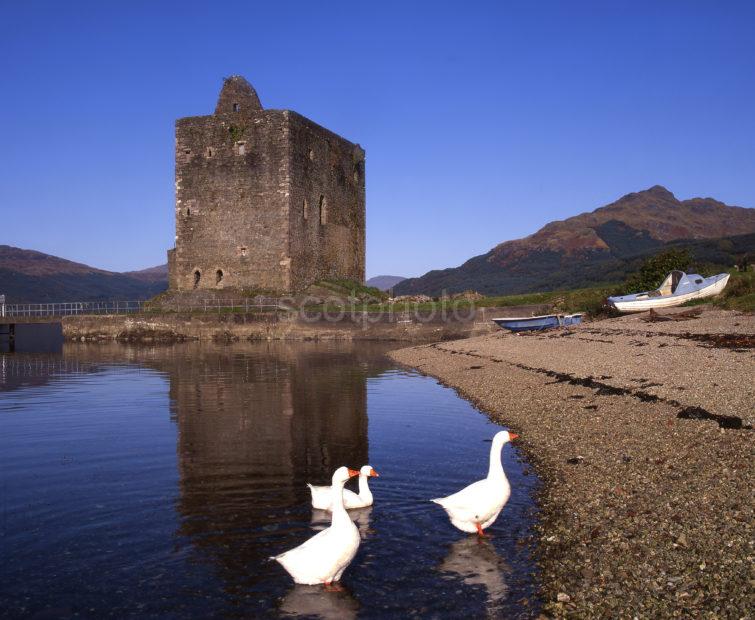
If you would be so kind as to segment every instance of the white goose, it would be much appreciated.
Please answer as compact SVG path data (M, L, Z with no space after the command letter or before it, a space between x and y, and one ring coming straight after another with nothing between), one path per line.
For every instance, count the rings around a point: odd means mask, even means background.
M346 509L356 509L373 505L373 497L367 481L369 477L379 477L379 474L369 465L364 465L359 472L359 494L347 489L343 489L343 502ZM314 486L308 483L312 497L312 505L315 509L331 511L333 493L330 486Z
M477 532L479 536L485 537L483 530L493 523L510 497L510 486L503 469L501 461L501 451L505 443L518 437L518 435L504 431L500 431L493 437L490 455L489 471L487 478L473 483L454 494L446 497L431 500L444 508L448 515L452 524L462 531L472 533Z
M350 477L359 475L358 471L340 467L332 475L332 516L331 525L295 548L270 558L279 562L292 577L296 583L309 585L322 584L329 586L334 582L339 581L343 572L353 559L361 542L359 532L346 511L343 502L343 486Z

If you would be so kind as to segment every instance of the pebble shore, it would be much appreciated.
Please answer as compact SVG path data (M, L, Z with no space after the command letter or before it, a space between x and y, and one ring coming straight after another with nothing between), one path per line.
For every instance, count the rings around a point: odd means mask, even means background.
M755 570L754 503L755 316L707 308L699 317L681 321L646 322L647 313L588 323L568 329L518 335L507 332L392 351L392 359L435 377L453 387L494 418L522 436L516 441L543 482L538 501L540 510L536 531L544 617L600 618L751 618L755 607Z

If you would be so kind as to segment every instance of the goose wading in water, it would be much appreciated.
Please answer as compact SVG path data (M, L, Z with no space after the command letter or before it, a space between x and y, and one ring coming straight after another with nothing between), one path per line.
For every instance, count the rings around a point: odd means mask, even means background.
M368 477L379 477L379 474L369 465L365 465L359 471L359 494L347 489L343 489L343 502L346 509L355 509L367 507L373 505L373 497L368 484ZM333 493L330 486L314 486L308 483L312 497L312 505L315 509L331 511Z
M342 573L354 558L360 543L360 536L357 528L347 513L343 503L343 486L350 477L359 475L358 471L340 467L332 475L332 518L330 526L291 550L270 558L280 563L296 583L310 585L323 584L327 587L340 580Z
M501 464L501 452L504 445L519 435L505 431L500 431L494 437L491 445L488 476L484 479L473 483L459 491L449 496L431 500L444 508L454 526L465 532L476 533L482 537L486 536L483 531L493 523L510 497L510 486Z

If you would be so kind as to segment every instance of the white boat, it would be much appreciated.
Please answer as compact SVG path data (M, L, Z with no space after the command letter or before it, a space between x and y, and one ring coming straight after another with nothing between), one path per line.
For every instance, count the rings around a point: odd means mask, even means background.
M608 303L618 311L623 313L640 312L655 309L677 306L694 299L710 297L718 294L723 291L731 274L724 273L706 278L698 274L687 274L681 271L675 270L666 277L660 287L654 291L644 292L622 296L608 297Z

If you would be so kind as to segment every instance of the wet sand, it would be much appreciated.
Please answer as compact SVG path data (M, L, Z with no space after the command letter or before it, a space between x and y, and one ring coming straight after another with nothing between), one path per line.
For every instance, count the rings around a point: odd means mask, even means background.
M420 346L391 352L391 357L447 383L522 436L517 442L543 480L537 538L545 614L560 617L672 617L747 618L755 605L754 475L755 316L708 309L698 318L676 322L645 322L646 313L586 324L567 330L518 335L502 331L471 339Z

